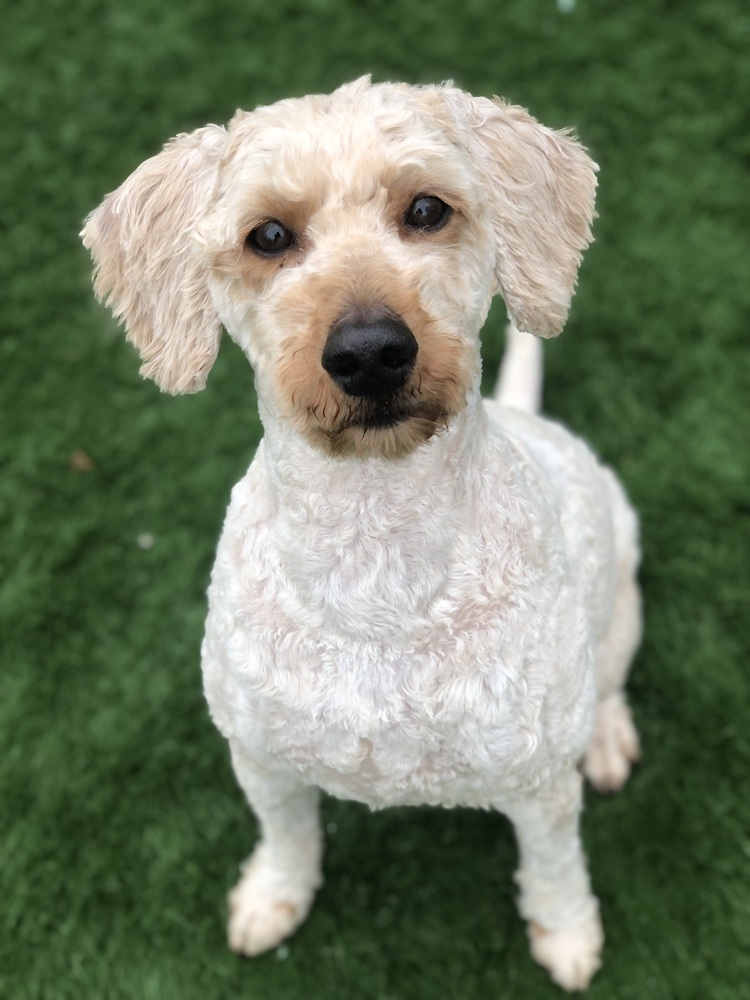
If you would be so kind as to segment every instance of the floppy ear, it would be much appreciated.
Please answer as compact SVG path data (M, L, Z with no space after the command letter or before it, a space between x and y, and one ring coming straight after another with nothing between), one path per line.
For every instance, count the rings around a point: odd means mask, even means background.
M193 227L209 208L216 186L227 133L220 127L210 126L179 136L166 145L162 152L145 162L87 218L82 235L84 245L91 250L95 264L94 286L97 297L105 302L125 326L128 338L138 349L143 360L141 374L154 380L165 391L176 394L201 390L218 351L221 324L209 296L205 268L191 237Z
M591 243L597 167L580 144L567 132L558 132L542 126L523 109L498 99L475 98L455 88L445 87L442 92L458 122L469 126L464 140L483 182L495 232L496 261L495 274L512 321L519 329L545 337L559 335L567 318L583 250Z

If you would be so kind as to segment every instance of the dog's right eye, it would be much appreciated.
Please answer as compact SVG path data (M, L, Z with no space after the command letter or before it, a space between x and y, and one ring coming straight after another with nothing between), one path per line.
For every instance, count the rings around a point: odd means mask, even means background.
M247 237L246 244L252 251L262 256L272 256L283 252L291 247L295 242L295 236L293 232L277 220L268 220L252 230Z

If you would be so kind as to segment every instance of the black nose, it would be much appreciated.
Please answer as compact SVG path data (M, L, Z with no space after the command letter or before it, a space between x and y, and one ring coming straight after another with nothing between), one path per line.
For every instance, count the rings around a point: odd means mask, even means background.
M373 322L350 322L334 327L328 337L321 359L322 366L337 385L350 396L372 399L387 397L404 386L414 365L418 350L417 342L408 327L400 319L385 317Z

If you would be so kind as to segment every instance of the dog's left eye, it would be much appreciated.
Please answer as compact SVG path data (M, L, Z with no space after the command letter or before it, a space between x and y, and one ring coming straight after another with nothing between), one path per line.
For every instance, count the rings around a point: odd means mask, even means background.
M438 197L427 195L419 195L411 204L404 217L405 224L411 229L428 230L436 230L442 227L447 221L452 211L450 207Z
M295 242L294 233L277 220L268 220L251 231L247 237L246 242L250 249L262 256L274 255L289 249Z

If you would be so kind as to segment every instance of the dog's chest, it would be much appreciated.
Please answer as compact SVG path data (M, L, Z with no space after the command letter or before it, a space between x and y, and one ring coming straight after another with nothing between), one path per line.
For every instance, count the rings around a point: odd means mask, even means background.
M359 799L374 806L417 802L487 804L497 799L498 789L524 783L531 758L543 753L545 684L534 676L534 664L544 660L526 620L525 584L504 569L517 563L510 552L498 558L472 540L463 552L454 532L450 570L432 561L432 574L419 566L419 546L405 547L397 537L364 566L357 558L321 560L318 580L310 579L303 593L288 576L275 571L272 544L252 551L253 573L239 571L239 565L218 567L214 585L223 587L209 621L205 652L206 689L216 723L259 756L287 762L307 780L340 797ZM549 641L554 642L554 624L548 620ZM305 551L300 547L300 572Z
M488 804L499 786L524 777L524 765L536 752L540 743L542 692L529 692L520 654L502 663L496 652L503 644L502 627L486 630L481 640L471 631L434 630L429 649L416 644L395 647L375 642L357 642L349 638L322 642L301 629L283 637L270 632L236 639L226 662L213 677L207 669L206 685L214 716L223 729L259 757L287 763L305 779L340 797L359 799L374 806L416 802Z
M262 501L255 497L253 530L227 525L214 572L204 657L206 691L214 719L225 734L241 741L255 756L289 764L306 779L339 796L362 800L374 806L417 802L491 804L502 790L524 783L550 750L544 715L547 682L542 665L550 659L534 629L540 605L547 608L543 640L551 646L558 642L559 576L547 557L538 571L528 566L535 557L533 524L480 523L472 533L460 530L467 513L452 507L455 523L429 524L417 515L410 530L390 530L386 512L374 506L356 521L340 517L334 527L297 509L295 525L257 516ZM526 591L534 591L535 615L531 617Z

